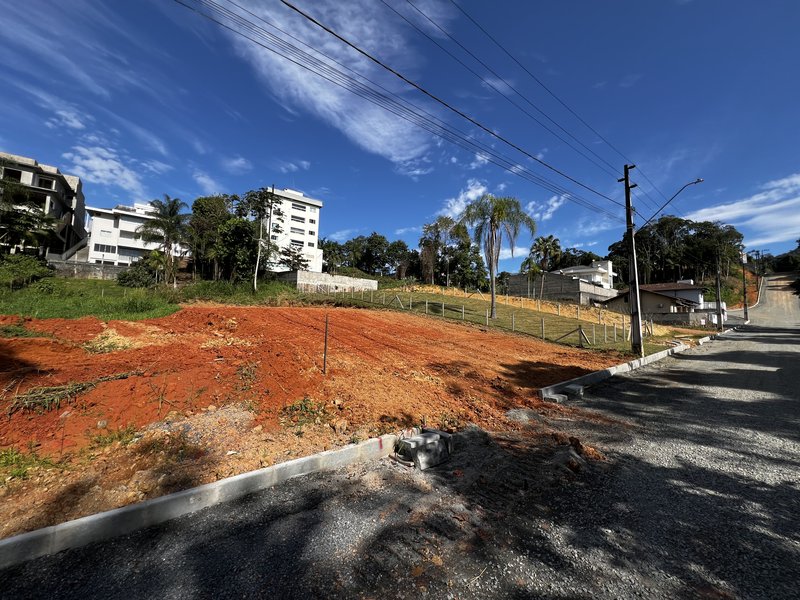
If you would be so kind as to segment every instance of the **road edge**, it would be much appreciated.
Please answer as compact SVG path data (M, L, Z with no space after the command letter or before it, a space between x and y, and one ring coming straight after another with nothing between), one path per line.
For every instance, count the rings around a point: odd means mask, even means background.
M637 359L601 370L548 386L539 389L539 397L544 400L550 399L561 400L565 399L562 392L570 392L580 390L579 395L582 395L582 388L599 382L619 374L629 372L664 359L670 356L689 350L693 347L681 344L680 345ZM731 328L716 334L699 339L696 344L702 345L730 332L737 328Z
M17 535L0 541L0 569L4 569L33 559L109 539L164 522L271 487L292 478L387 456L393 452L397 436L389 434L339 449L331 450L227 478L211 483L151 499L145 501Z

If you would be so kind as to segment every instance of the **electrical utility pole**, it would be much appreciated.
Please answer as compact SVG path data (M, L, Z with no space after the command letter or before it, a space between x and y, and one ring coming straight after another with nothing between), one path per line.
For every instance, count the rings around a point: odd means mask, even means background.
M716 309L717 319L717 328L720 332L724 328L722 319L723 313L722 314L721 287L721 275L720 252L719 247L717 248L716 273L716 285L717 305Z
M625 183L626 215L626 224L630 242L629 265L629 294L631 337L631 346L633 353L640 357L644 356L642 337L640 306L640 295L638 277L638 268L636 254L633 218L633 210L631 200L631 190L638 185L630 183L629 172L635 165L625 165L624 166L624 177L617 181Z
M747 286L746 281L746 270L745 266L747 262L747 254L743 251L741 255L742 263L742 274L743 296L743 311L744 321L746 322L749 320L748 311Z

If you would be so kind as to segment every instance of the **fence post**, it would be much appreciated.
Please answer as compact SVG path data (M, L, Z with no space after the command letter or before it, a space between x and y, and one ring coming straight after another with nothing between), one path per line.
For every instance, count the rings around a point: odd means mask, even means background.
M382 305L385 305L385 293L383 293L382 296Z
M328 337L328 315L326 314L325 322L324 343L323 366L322 372L324 376L326 373L327 359Z
M466 320L465 319L465 309L463 304L462 307L462 312L461 310L462 317L462 321Z
M544 318L541 318L541 332L542 340L545 340L545 322Z
M487 328L489 325L489 309L487 308L485 312L485 321Z
M607 343L608 341L607 328L607 324L603 324L604 330L604 343L608 344Z
M428 312L428 301L426 298L425 303L425 313L427 316Z
M582 326L583 325L579 324L578 327L579 347L583 348L583 339L584 335L583 331Z
M538 311L541 312L541 299L539 299L538 301L537 299L538 307Z
M617 324L615 323L614 322L613 327L614 341L616 344L617 340Z
M370 290L370 303L373 303L373 290Z
M576 308L577 319L580 320L580 304L578 304L577 303Z
M593 345L596 345L596 331L595 326L596 325L592 324L592 341Z
M560 303L558 303L557 306L557 312L558 316L561 316Z
M515 313L512 313L512 332L516 331L515 330Z
M413 294L410 294L409 299L409 310L412 310L413 308Z

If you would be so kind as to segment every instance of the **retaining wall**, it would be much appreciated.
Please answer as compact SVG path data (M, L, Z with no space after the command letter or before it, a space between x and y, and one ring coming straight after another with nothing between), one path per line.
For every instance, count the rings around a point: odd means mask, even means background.
M313 292L328 293L338 291L345 291L378 290L378 282L374 280L306 271L296 271L278 274L278 280L295 286L299 290L305 292Z

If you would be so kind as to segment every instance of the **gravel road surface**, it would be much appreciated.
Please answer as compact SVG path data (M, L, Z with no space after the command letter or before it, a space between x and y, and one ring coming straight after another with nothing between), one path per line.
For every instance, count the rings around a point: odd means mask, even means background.
M531 420L529 433L491 435L475 428L458 435L458 453L448 464L419 474L388 460L297 479L257 495L111 541L40 559L0 572L0 595L4 598L308 598L327 597L358 598L800 598L800 304L779 279L769 281L761 305L751 311L752 324L694 350L590 388L580 406L608 418L607 422L576 420L544 423L534 413L520 415ZM565 437L542 435L545 426L572 433L606 454L608 461L574 461Z

